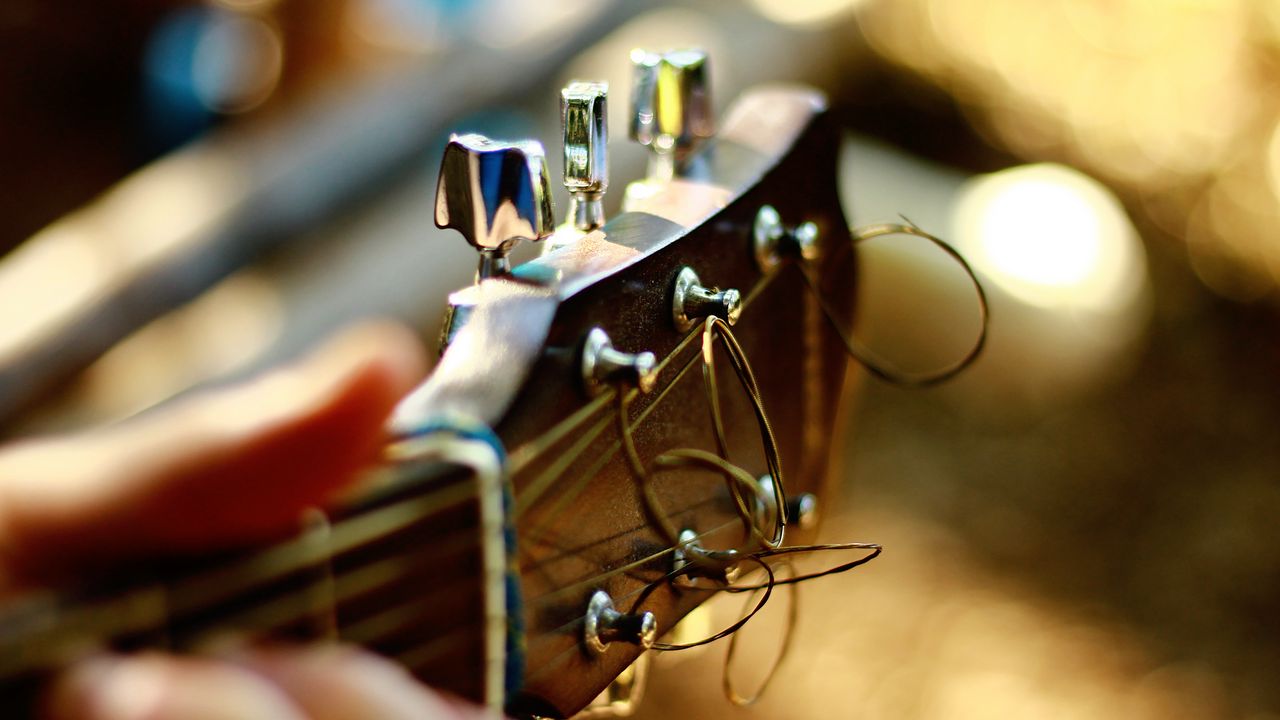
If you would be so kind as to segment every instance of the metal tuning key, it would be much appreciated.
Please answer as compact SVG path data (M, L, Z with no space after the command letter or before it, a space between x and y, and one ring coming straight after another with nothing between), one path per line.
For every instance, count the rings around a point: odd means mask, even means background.
M778 267L786 258L794 258L805 261L815 260L819 256L818 235L818 227L812 222L804 222L795 226L788 226L784 224L778 211L772 206L766 204L760 208L753 224L753 245L757 263L762 271L767 273Z
M561 111L564 147L564 167L563 182L571 197L566 223L583 232L590 232L605 224L602 198L608 185L607 142L607 83L574 81L561 91Z
M535 141L504 142L490 139L478 134L453 135L445 150L437 187L435 221L439 228L454 228L481 254L477 280L505 274L511 270L506 256L513 246L521 240L540 240L553 233L554 217L543 145Z
M588 648L597 653L603 653L611 642L626 642L647 649L652 646L657 636L657 622L653 613L624 614L616 610L611 597L604 591L598 590L591 596L584 618L584 640Z
M731 325L736 323L741 313L742 301L740 291L731 288L723 290L704 287L695 271L689 267L685 267L677 274L672 296L672 315L675 326L680 332L685 332L692 328L697 321L712 316L719 317Z
M714 134L714 121L709 92L707 54L701 50L679 50L660 53L637 49L631 53L634 75L630 137L653 151L649 173L651 179L664 180L687 175L692 170L684 162L697 145Z
M627 353L614 349L608 335L601 328L595 327L588 333L583 346L581 367L584 384L588 392L593 395L603 392L608 385L624 384L636 387L643 393L649 393L656 383L656 356L651 352Z

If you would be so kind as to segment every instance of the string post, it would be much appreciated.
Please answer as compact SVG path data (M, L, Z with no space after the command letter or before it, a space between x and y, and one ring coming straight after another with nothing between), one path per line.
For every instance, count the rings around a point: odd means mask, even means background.
M623 642L636 645L646 649L652 647L657 636L657 623L655 615L648 611L633 614L623 613L616 610L612 599L608 593L598 589L590 598L584 618L584 642L589 649L598 654L603 653L612 642Z
M672 313L674 324L679 331L686 332L700 321L710 317L720 318L730 325L735 325L742 311L742 295L736 288L722 289L705 287L694 270L686 266L680 270L676 278L672 296Z
M819 255L819 230L815 223L807 221L794 226L789 226L784 223L778 211L772 206L767 204L762 206L758 212L752 228L753 245L757 264L763 272L768 273L775 269L788 259L799 259L805 261L814 261Z
M655 386L657 377L657 360L652 352L627 353L614 348L608 335L602 328L596 327L589 331L584 342L581 363L581 371L584 385L590 395L598 395L610 386L623 386L636 387L643 393L650 393Z
M686 577L691 580L706 579L725 585L730 584L736 580L739 574L738 563L740 554L736 550L710 551L701 546L697 532L689 527L680 532L677 545L673 553L673 575Z
M815 529L820 518L818 497L814 494L805 492L789 497L786 504L788 523L804 531Z

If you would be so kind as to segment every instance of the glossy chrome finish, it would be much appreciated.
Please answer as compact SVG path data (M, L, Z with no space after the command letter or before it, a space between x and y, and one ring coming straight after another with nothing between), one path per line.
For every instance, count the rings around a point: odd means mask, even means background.
M645 612L637 614L625 614L617 611L610 596L605 591L597 590L590 599L584 618L584 641L587 647L597 653L603 653L611 642L624 642L637 645L647 649L652 646L657 636L657 622L652 612Z
M634 714L643 698L647 682L651 653L642 653L639 657L611 682L609 686L583 710L574 716L572 720L592 720L600 718L628 717Z
M634 78L632 97L633 109L630 130L630 137L655 152L649 175L658 179L668 179L682 174L682 161L700 142L714 135L714 121L709 92L707 54L701 50L679 50L661 53L636 48L631 55Z
M691 580L705 578L717 581L722 584L731 584L738 576L738 562L736 550L725 551L713 560L699 541L699 537L695 530L687 528L679 532L677 545L673 551L672 571L676 573L680 573Z
M608 184L607 147L607 83L574 81L561 91L562 122L564 145L564 168L563 181L571 196L569 212L565 221L580 231L589 232L602 226L605 221L602 199Z
M794 227L785 226L776 208L766 204L758 212L753 227L753 245L757 263L762 271L768 273L780 265L784 259L793 257L809 261L816 259L818 251L818 228L813 222L806 222Z
M481 255L478 277L482 279L510 272L507 254L519 240L540 240L553 232L554 219L545 154L541 144L535 141L501 142L475 134L452 136L445 150L437 188L435 222L438 227L456 229Z
M786 499L786 515L788 527L794 527L803 531L816 529L820 516L817 496L811 493L799 493ZM757 522L764 526L773 523L776 514L777 502L774 492L774 486L771 476L766 474L757 479L761 499L757 504Z
M811 493L801 493L787 499L787 509L788 523L802 530L809 530L816 529L820 517L818 500L817 496Z
M741 312L741 293L735 289L717 290L704 287L695 271L688 267L684 267L677 276L672 297L672 315L676 328L682 332L688 331L700 320L712 316L720 317L731 325L736 324Z
M584 384L590 394L595 395L603 392L608 385L625 385L637 387L642 393L648 393L653 389L656 379L656 357L652 352L628 353L614 349L610 339L603 329L596 327L589 332L584 343L581 367Z

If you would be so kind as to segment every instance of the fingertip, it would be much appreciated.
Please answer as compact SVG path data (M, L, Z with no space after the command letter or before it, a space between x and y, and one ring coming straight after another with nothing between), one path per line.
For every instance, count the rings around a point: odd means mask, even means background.
M385 658L351 646L332 645L285 648L260 648L247 650L237 655L237 661L274 682L288 693L310 717L316 720L335 720L352 717L376 717L385 720L428 718L432 720L488 720L494 717L478 707L454 700L423 685L401 666Z
M403 396L424 377L427 367L427 355L418 335L402 324L384 320L367 320L346 328L311 354L311 361L330 372L339 372L357 367L378 377L394 395Z
M235 718L260 718L264 720L304 720L303 716L285 693L260 676L232 664L199 658L181 658L150 653L136 656L99 656L78 664L55 679L46 694L42 715L50 720L157 720L163 718L182 718L186 720L231 720Z

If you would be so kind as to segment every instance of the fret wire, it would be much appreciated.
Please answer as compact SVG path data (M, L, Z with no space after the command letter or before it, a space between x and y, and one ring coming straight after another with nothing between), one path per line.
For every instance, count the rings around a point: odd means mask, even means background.
M11 662L24 653L0 653L0 675L9 676L24 670L49 669L62 666L78 657L84 649L83 645L69 645L55 641L36 645L47 655L32 662ZM401 576L387 571L385 565L400 558L391 558L359 570L335 575L336 586L335 591L339 602L379 586L383 581ZM306 612L292 615L284 611L297 603L302 594L294 593L264 607L260 607L238 618L268 631L305 618ZM525 605L540 604L556 598L575 588L586 587L670 553L675 548L668 548L648 557L582 581L573 586L532 599ZM144 607L143 611L127 615L134 622L116 623L120 633L129 630L145 630L150 614L145 611L146 604L134 595L129 597L130 605ZM479 617L473 622L455 626L447 633L427 642L456 644L457 640L448 640L483 622ZM475 542L473 537L456 538L453 549L464 548ZM698 536L702 538L736 523L730 521ZM218 634L214 631L194 637L208 641L215 640ZM453 590L454 585L438 587L429 597ZM642 591L643 587L619 598L628 599ZM407 661L420 665L427 659L415 657ZM418 607L422 597L405 602ZM122 609L118 604L105 612L117 612ZM648 526L640 526L631 532L642 532ZM552 632L558 632L570 626L572 622ZM66 629L64 623L54 630ZM382 564L381 572L372 572ZM154 590L163 590L163 586L155 586Z
M368 618L347 625L341 628L343 638L358 642L372 642L376 637L369 628L375 628L390 622L386 619L378 620L394 610L385 610ZM410 557L424 556L429 549L431 559L450 556L456 553L470 549L476 545L475 538L468 535L461 535L448 544L437 543ZM385 566L375 573L380 576L379 587L393 580L404 577L404 573L396 572L413 561L409 558L393 558L397 561L394 566ZM433 586L430 592L415 597L412 602L417 606L424 600L454 589L458 584ZM370 568L362 568L359 572L367 572ZM389 561L382 561L379 565L385 565ZM351 596L344 593L344 599Z
M288 540L236 566L169 586L159 584L145 585L108 599L78 605L58 614L56 625L26 635L26 646L35 645L44 650L56 653L89 638L112 638L152 629L161 615L177 619L211 609L242 591L261 583L282 577L307 567L298 562L299 546L305 546L307 539L302 536ZM409 517L403 506L398 504L371 512L364 523L344 524L342 536L334 532L334 553L345 552L411 525L422 517ZM466 498L466 493L457 493L459 485L466 492L468 483L457 483L430 496L424 496L421 501L438 509ZM0 653L0 675L12 674L14 661L25 653ZM250 581L235 583L237 577L244 578L248 568ZM292 562L286 567L279 561L286 557Z
M435 638L424 644L396 654L393 659L412 671L417 672L421 670L422 666L444 655L453 650L455 646L461 644L456 638L458 633L452 632L449 634Z
M466 549L474 544L474 538L464 531L459 531L450 543L435 543L417 553L391 556L343 573L336 573L332 576L333 596L336 605L381 588L395 580L405 576L401 569L414 563L430 549L432 558L448 557L451 553ZM299 604L304 592L291 592L219 622L218 626L196 636L197 640L191 644L199 645L199 639L212 640L225 631L225 627L252 628L262 631L275 629L306 618L305 613L289 615L287 610ZM427 596L438 594L442 591L451 590L453 586L444 586ZM307 588L326 581L325 577L307 584Z
M403 566L412 564L428 555L434 560L468 548L475 544L475 538L460 530L450 543L444 544L439 543L408 556L393 556L345 573L335 575L334 599L338 604L378 589L397 579L405 577L405 573L399 571ZM278 629L306 618L306 612L290 614L289 610L297 604L303 593L289 593L265 605L261 605L233 618L232 624L238 627L252 627L260 631ZM435 587L428 593L407 601L409 607L420 608L423 600L445 594L456 588L456 584ZM191 644L199 646L201 640L208 642L216 640L223 630L215 628L203 634L194 636L197 640ZM360 642L348 636L349 628L341 628L340 639L368 644L378 639L374 636ZM473 622L455 626L449 634L463 631L483 621L478 618Z
M299 563L299 556L305 557L309 541L304 534L273 546L246 559L237 560L233 565L189 578L182 578L171 585L174 614L192 614L259 584L283 577L303 569L314 562L308 558ZM434 513L465 501L470 495L469 482L457 482L430 494L407 500L357 516L340 520L330 526L331 554L340 555L404 529ZM410 504L427 506L423 508L405 507Z
M307 538L315 553L321 576L314 585L315 595L314 629L317 637L331 641L335 640L337 635L336 598L336 582L333 570L333 554L331 544L331 524L327 514L321 508L313 508L305 511L303 521L303 536Z
M136 589L106 607L99 605L78 606L58 618L57 624L38 629L34 636L29 632L20 645L0 654L0 677L11 675L34 664L39 667L64 664L75 657L86 643L80 643L80 647L69 647L67 642L58 642L59 637L100 638L102 633L94 633L93 629L110 628L114 636L146 631L154 627L157 606L164 610L167 604L162 586L148 585ZM12 647L19 638L15 637L6 641L3 645Z

